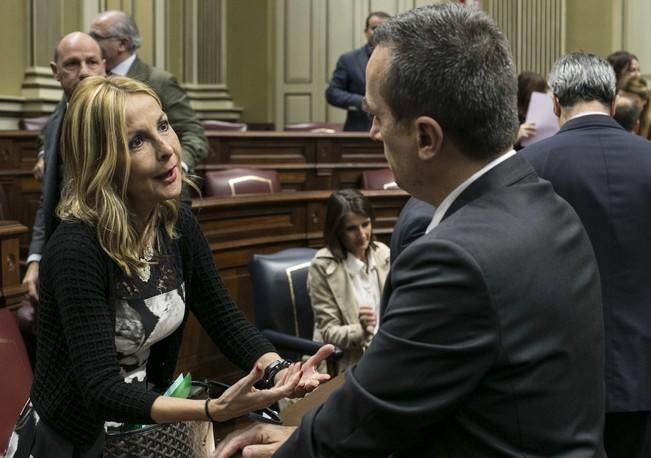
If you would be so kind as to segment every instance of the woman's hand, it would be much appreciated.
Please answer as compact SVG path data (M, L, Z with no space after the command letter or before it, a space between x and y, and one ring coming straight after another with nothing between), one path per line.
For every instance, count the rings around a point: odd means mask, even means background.
M324 345L302 365L302 376L293 393L289 397L297 398L301 397L317 388L320 384L326 382L331 378L329 374L321 373L317 370L319 365L329 357L334 352L335 347L329 344ZM275 379L276 386L285 383L286 378L290 376L288 369L279 372Z
M370 335L374 334L377 323L377 315L374 307L370 305L361 305L359 308L359 319L362 326L366 333L366 334Z
M292 396L301 378L302 373L300 363L295 363L287 368L281 382L276 384L273 388L265 390L258 390L253 385L263 377L264 370L260 365L256 364L250 373L234 384L218 398L210 401L208 405L211 417L216 421L225 421L268 406L285 397Z
M520 143L522 140L527 139L531 137L536 134L536 123L522 123L519 128L517 139L516 143Z

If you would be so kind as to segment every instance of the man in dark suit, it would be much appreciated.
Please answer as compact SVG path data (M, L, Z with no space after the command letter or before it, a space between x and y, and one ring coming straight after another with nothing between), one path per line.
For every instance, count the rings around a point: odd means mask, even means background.
M358 364L346 372L344 383L324 404L304 416L298 429L257 426L224 440L215 454L221 458L247 446L245 456L261 456L274 449L277 457L357 456L362 457L603 457L603 321L597 264L589 240L574 210L511 148L518 131L515 70L505 37L484 13L448 3L410 11L386 22L375 31L376 47L368 63L365 106L375 118L369 136L384 143L385 154L400 187L436 208L427 234L410 244L394 262L384 288L380 329Z
M54 212L59 199L62 171L59 150L60 132L69 99L79 82L86 77L105 74L105 61L102 57L101 49L94 39L82 32L73 32L60 39L55 48L54 59L50 64L55 79L60 82L64 96L49 119L42 133L45 164L40 201L35 218L28 255L28 267L22 283L28 288L28 294L33 300L38 300L38 281L39 263L45 242L54 229L55 219Z
M605 370L606 396L605 445L609 458L630 458L651 456L651 246L651 142L627 132L610 116L614 110L616 97L615 76L608 62L592 54L573 53L563 57L553 66L549 80L553 93L554 108L562 126L556 135L522 150L521 154L530 161L540 176L550 181L556 192L573 206L585 226L595 251L600 271L605 323Z
M340 56L326 93L326 99L329 104L347 110L347 115L343 131L369 131L371 123L369 119L362 109L362 99L365 92L365 72L369 57L372 51L372 38L375 29L390 17L386 12L377 11L369 14L366 19L366 24L364 32L368 42L363 46Z
M107 11L98 15L91 24L89 34L96 39L103 51L106 62L107 72L132 78L145 82L153 88L161 100L163 110L167 115L171 125L178 136L182 147L182 164L185 172L193 172L197 164L201 162L208 154L208 143L201 125L196 114L190 105L187 95L174 76L163 70L151 66L145 63L137 57L136 51L141 45L142 40L137 27L131 16L121 11Z
M431 222L435 209L432 205L412 196L403 207L396 222L391 236L390 245L391 261L395 261L401 252L411 243L423 235Z

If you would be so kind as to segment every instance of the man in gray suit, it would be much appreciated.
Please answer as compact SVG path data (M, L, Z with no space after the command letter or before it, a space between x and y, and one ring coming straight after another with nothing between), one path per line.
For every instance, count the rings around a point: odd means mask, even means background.
M44 157L45 162L41 196L34 223L28 257L28 267L22 283L28 288L28 295L37 300L38 296L38 275L40 258L47 238L53 231L54 221L54 212L58 201L62 172L60 164L59 143L60 132L69 99L79 82L87 76L105 75L105 61L102 57L101 49L94 39L82 32L73 32L60 39L55 48L54 58L50 65L54 77L60 83L64 93L64 97L55 109L42 133Z
M436 208L425 235L412 242L394 261L384 287L380 329L358 364L347 371L343 385L321 406L303 416L299 428L282 428L259 425L222 441L215 455L221 458L246 448L244 455L306 458L326 456L367 457L603 457L603 322L598 272L594 253L578 216L512 147L518 131L515 70L505 37L484 13L448 3L410 11L384 23L375 32L376 47L368 63L365 106L374 119L369 136L384 143L384 152L400 187Z

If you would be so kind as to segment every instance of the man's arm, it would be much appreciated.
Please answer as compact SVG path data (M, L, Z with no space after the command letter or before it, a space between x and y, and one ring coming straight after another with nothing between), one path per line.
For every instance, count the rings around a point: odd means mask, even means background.
M350 92L351 67L352 63L347 61L345 54L339 58L334 72L326 92L326 99L328 103L334 106L345 109L352 109L361 110L361 107L363 95Z
M390 279L392 290L378 333L357 366L347 373L345 383L318 409L306 415L298 429L277 452L278 457L356 456L371 457L419 446L428 436L433 424L448 420L476 386L495 360L498 349L496 322L481 272L471 257L459 246L426 237L411 245L394 266Z

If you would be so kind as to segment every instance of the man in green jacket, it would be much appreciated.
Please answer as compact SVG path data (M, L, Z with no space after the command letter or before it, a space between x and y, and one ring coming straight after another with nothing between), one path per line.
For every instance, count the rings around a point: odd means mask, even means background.
M137 27L132 17L121 11L107 11L98 15L91 24L89 34L99 43L106 61L107 73L127 76L145 82L153 88L161 100L163 110L166 114L181 143L183 167L186 172L193 172L197 164L201 162L208 154L208 143L196 114L190 105L187 95L173 75L168 72L151 66L145 63L137 57L136 50L141 46L142 40Z

